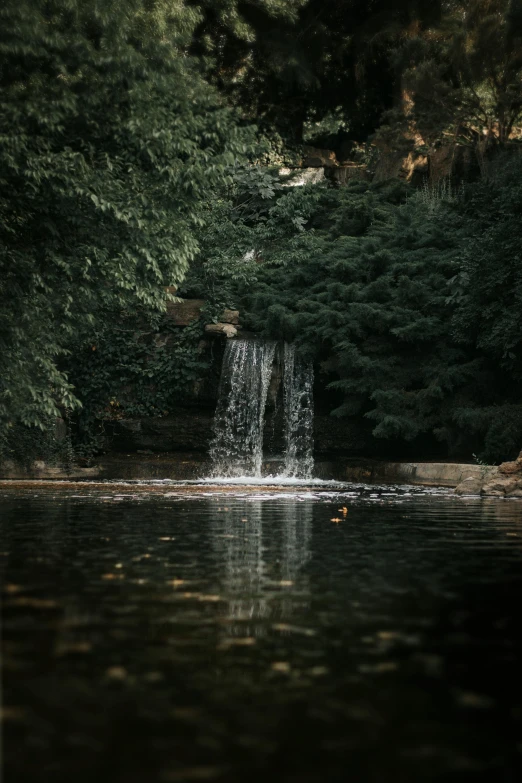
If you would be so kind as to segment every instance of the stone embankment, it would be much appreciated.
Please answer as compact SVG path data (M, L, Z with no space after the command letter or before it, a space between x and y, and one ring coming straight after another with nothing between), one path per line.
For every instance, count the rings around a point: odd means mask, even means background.
M502 463L498 468L484 468L482 476L466 476L454 491L460 495L478 495L498 497L522 498L522 451L515 461Z
M505 463L504 474L497 468L470 464L435 462L399 462L333 457L316 459L314 474L317 478L378 485L393 484L453 487L458 494L467 496L522 497L522 457L514 463ZM193 450L188 452L172 451L154 452L149 448L142 448L130 453L113 453L100 456L92 467L72 466L68 469L50 466L40 461L25 469L7 461L0 465L0 480L60 479L65 480L89 479L94 480L167 479L186 480L200 479L209 475L211 469L206 455L201 448L200 435L184 429L185 444L190 442ZM159 419L150 421L139 434L144 441L141 445L160 445L164 448L174 445L168 425L164 431L151 426L155 423L170 424ZM282 460L267 460L263 465L263 475L279 475L282 469ZM131 444L122 434L121 446ZM128 432L126 437L132 436L132 432Z

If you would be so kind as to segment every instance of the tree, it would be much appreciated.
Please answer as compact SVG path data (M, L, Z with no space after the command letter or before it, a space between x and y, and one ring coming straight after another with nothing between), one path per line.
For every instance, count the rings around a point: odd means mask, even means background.
M373 422L374 437L413 439L422 434L438 434L449 440L451 416L447 409L450 399L473 375L474 363L463 347L452 342L450 328L451 309L447 302L449 281L458 271L454 248L458 245L458 229L442 220L437 206L432 212L420 195L410 195L403 184L393 183L377 187L357 182L345 189L326 192L318 210L310 222L314 229L299 265L270 268L261 276L257 291L248 297L255 324L269 335L296 341L310 358L328 360L338 375L330 387L342 393L335 415L364 417Z
M521 260L522 232L519 217L522 206L522 160L505 154L497 160L496 170L469 190L463 206L466 239L459 253L459 272L452 284L453 331L456 341L468 350L475 349L482 358L473 393L465 406L456 401L455 418L461 427L483 438L482 455L487 460L501 460L518 454L522 437L522 408L520 391L522 380L522 267Z
M381 114L392 106L397 88L397 73L393 63L393 51L402 37L435 22L440 17L441 3L437 0L342 0L296 0L292 2L252 0L240 3L235 0L195 0L203 9L203 20L196 30L192 48L198 55L209 54L214 60L212 78L222 91L250 117L267 129L275 129L290 143L302 142L305 122L319 120L337 109L342 115L350 137L363 142L378 127Z
M233 115L203 78L197 62L186 55L190 37L200 16L181 2L130 0L123 4L114 0L5 0L0 10L0 305L0 430L4 431L16 421L41 426L46 416L56 414L57 405L75 406L78 398L57 362L66 353L71 342L109 312L128 308L162 309L165 305L165 286L178 286L198 248L194 230L202 224L200 204L209 191L226 180L226 170L245 147Z
M397 49L395 57L397 69L402 73L402 95L407 101L397 103L387 122L411 139L418 133L429 147L442 142L455 142L473 147L482 161L490 149L509 142L522 116L522 3L518 0L454 0L447 4L446 11L438 25L426 29L406 40Z

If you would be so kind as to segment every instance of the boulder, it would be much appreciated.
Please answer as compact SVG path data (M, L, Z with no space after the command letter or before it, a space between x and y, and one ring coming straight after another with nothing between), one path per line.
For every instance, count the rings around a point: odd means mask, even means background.
M499 477L484 484L482 488L482 494L487 495L498 496L511 495L511 493L519 488L517 479L505 477L507 478Z
M176 302L167 302L167 317L177 326L188 326L200 317L203 308L205 304L205 300L201 299L187 299ZM225 309L220 317L220 322L237 325L239 322L239 310Z
M220 317L220 322L236 325L239 324L239 311L237 310L225 309Z
M510 461L502 463L499 467L499 472L505 475L510 475L518 473L522 473L522 451L518 456L515 461Z
M205 327L205 332L212 336L224 336L227 338L232 338L236 336L238 331L234 325L227 323L215 323L211 324L207 324Z
M502 463L499 467L499 473L506 475L510 475L518 473L522 471L522 466L515 461L506 462Z
M483 486L483 482L480 478L471 476L464 479L455 489L455 493L459 495L480 495Z

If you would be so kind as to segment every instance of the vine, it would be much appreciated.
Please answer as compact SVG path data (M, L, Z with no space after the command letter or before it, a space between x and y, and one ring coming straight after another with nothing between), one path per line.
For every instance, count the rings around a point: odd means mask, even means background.
M118 319L112 319L95 333L89 343L78 346L69 359L67 368L69 379L73 384L82 403L82 408L72 421L73 438L76 455L87 459L104 448L105 423L119 419L146 416L164 417L186 399L194 383L204 375L210 365L201 356L202 323L200 319L185 327L176 326L165 316L157 316L145 319L127 313Z

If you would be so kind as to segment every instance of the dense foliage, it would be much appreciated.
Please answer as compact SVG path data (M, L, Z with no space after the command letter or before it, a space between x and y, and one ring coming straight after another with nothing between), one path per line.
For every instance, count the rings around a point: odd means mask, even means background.
M408 140L413 145L421 139L429 148L449 140L471 147L477 154L482 166L487 165L487 152L494 147L520 138L519 124L522 117L522 3L518 0L457 0L448 4L439 22L434 28L422 30L404 39L394 52L394 59L401 81L403 100L397 102L387 116L388 124L380 129L379 135L396 144Z
M57 362L84 333L85 337L111 313L130 308L161 309L165 304L165 286L178 285L197 249L196 229L202 224L200 204L204 196L225 181L225 171L242 148L232 113L222 104L215 90L207 85L194 62L185 55L186 43L197 17L180 3L108 2L101 4L91 0L7 0L0 10L0 293L3 301L0 310L0 431L17 421L40 426L59 404L71 407L78 403L78 395Z
M138 318L132 313L120 313L118 317L97 326L88 342L79 341L67 363L68 377L78 391L82 401L82 408L72 418L70 423L77 456L90 457L104 446L104 435L107 423L126 417L167 415L188 397L208 368L208 362L201 350L202 326L199 320L187 327L176 327L169 318L161 314Z
M241 307L250 327L271 338L293 340L316 362L333 414L365 422L376 439L440 439L452 454L497 460L516 453L522 441L522 407L517 396L522 373L521 164L517 156L522 112L522 4L520 0L208 0L5 0L0 10L0 449L10 454L26 442L24 426L50 429L57 411L84 410L72 423L85 453L95 447L99 421L124 415L165 415L206 371L200 348L203 320L181 330L161 318L171 292L207 300L206 319L211 320L226 306ZM480 164L481 181L413 191L406 183L357 181L340 189L329 181L295 188L295 174L280 175L279 165L300 159L303 141L332 146L341 160L411 149L425 153L447 143L469 146Z
M332 388L341 393L334 414L370 419L375 437L413 439L426 434L447 442L450 453L470 458L475 450L482 458L495 460L517 452L522 436L522 408L517 401L521 367L520 264L521 229L516 216L521 208L520 161L500 165L488 182L482 182L453 193L444 189L413 192L399 182L373 186L363 183L324 191L305 230L294 239L295 257L272 258L258 267L255 291L245 294L244 303L250 312L251 325L267 336L295 340L310 357L321 362Z
M436 439L446 444L447 453L466 459L499 460L518 453L522 436L522 407L519 403L522 351L520 252L522 233L520 224L522 159L501 156L492 161L490 178L457 188L448 183L418 191L398 181L373 185L360 181L339 189L326 185L291 188L268 170L235 175L236 187L216 203L208 220L206 254L190 268L186 291L243 309L249 327L269 338L292 340L315 362L319 372L319 393L327 385L331 391L328 401L335 415L352 417L355 422L367 421L375 438L412 440L422 446Z

